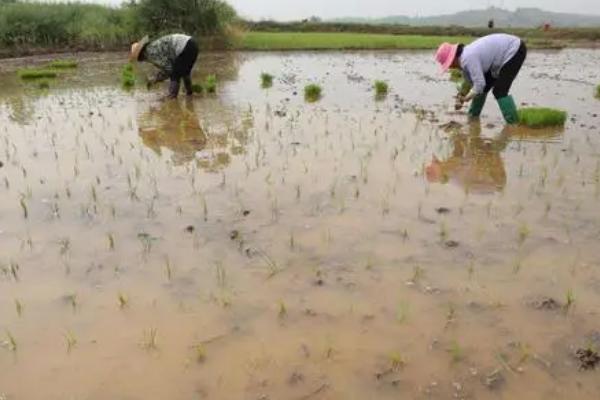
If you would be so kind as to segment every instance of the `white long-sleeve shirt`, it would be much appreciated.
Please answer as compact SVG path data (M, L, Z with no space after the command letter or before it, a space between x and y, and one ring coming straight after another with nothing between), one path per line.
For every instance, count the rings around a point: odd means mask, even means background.
M502 67L515 56L519 49L521 44L521 39L515 36L506 34L493 34L481 38L464 47L460 60L461 67L467 80L471 82L475 93L480 94L484 92L486 85L485 73L490 72L493 78L497 78Z

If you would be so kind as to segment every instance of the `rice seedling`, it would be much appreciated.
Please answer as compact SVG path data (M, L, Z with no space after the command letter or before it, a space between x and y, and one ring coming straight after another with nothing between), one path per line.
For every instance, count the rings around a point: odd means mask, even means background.
M518 242L519 246L522 246L530 235L530 229L527 223L522 223L519 228L518 233Z
M74 313L77 309L78 305L77 294L70 294L65 297L66 302L71 306Z
M28 219L29 213L27 205L25 201L25 197L26 196L22 195L20 197L20 205L22 209L24 219Z
M410 311L410 305L407 301L403 301L399 303L396 314L396 318L397 322L401 324L407 321Z
M266 73L262 73L261 76L261 86L263 89L267 89L272 87L273 85L273 81L274 77L270 74Z
M600 84L596 86L595 93L595 97L598 99L600 99Z
M533 128L553 127L564 126L567 118L567 114L565 111L547 108L523 108L518 111L519 119L519 123L528 127Z
M192 85L192 92L198 94L203 94L204 90L204 88L202 84L200 84L196 83Z
M172 279L173 272L169 257L167 255L165 258L165 272L167 280L170 282Z
M17 72L19 77L23 80L33 80L53 78L57 78L57 73L58 72L46 69L29 68L27 69L22 69Z
M123 309L127 308L129 304L129 300L128 296L121 292L118 295L118 301L119 309L123 310Z
M572 289L569 289L566 294L566 299L564 307L567 312L572 309L575 304L575 300L576 301L574 293Z
M115 249L115 238L113 233L108 233L107 235L108 247L109 251L114 251Z
M203 344L198 344L194 346L195 359L198 364L205 362L206 358L206 352L205 348Z
M156 239L154 238L150 235L144 232L140 232L137 236L142 246L142 252L145 256L151 252L153 243Z
M144 339L142 343L142 347L147 350L149 351L158 349L157 336L157 329L155 328L149 328L148 330L144 331Z
M206 77L204 85L204 89L207 93L212 94L216 93L217 89L217 79L215 75L211 74Z
M64 256L69 253L71 247L71 243L69 238L61 238L58 243L59 243L60 248L59 251L61 256Z
M18 344L15 338L10 331L7 330L6 333L8 349L13 352L16 352L18 348Z
M453 363L457 363L461 362L464 358L464 349L460 346L456 340L455 340L451 342L450 346L447 350L451 357Z
M376 100L382 100L386 97L389 92L389 86L387 82L379 80L378 80L374 82L375 96Z
M15 300L15 306L16 312L19 318L20 317L21 317L23 313L23 306L20 300L16 299Z
M402 356L399 352L394 352L390 354L389 358L391 366L391 369L395 372L399 371L399 370L403 369L406 364L406 362Z
M12 276L15 281L19 281L19 274L20 266L17 262L11 261L9 265L8 270L9 274Z
M215 262L215 269L217 286L222 289L226 288L227 284L227 275L226 270L222 263L220 261L216 261L218 262Z
M64 333L65 343L66 341L67 352L69 353L71 352L73 348L75 348L77 344L77 340L73 333L74 332L68 331Z
M121 80L123 88L128 89L130 89L134 87L136 83L136 78L133 65L131 63L127 63L122 69L121 76Z
M448 309L446 315L446 320L445 329L456 321L456 309L454 305L455 304L449 303L448 305Z
M284 300L280 300L278 306L278 316L281 320L282 319L286 318L288 313L286 305L283 301Z
M48 68L55 69L74 69L78 67L78 62L74 60L54 60L47 65Z
M322 95L322 89L319 85L315 84L309 84L304 88L304 92L305 100L310 103L316 102L321 99Z

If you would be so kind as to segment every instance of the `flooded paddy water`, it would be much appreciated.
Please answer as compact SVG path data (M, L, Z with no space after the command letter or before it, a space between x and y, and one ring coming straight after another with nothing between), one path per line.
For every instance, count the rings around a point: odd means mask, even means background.
M0 323L0 399L456 399L597 399L600 394L599 372L593 369L600 344L600 149L600 101L593 99L593 86L599 82L598 51L570 50L550 53L532 52L513 90L518 102L567 109L571 118L563 131L505 130L495 103L490 97L481 122L468 124L465 115L452 112L454 85L439 74L429 52L285 53L231 53L202 55L196 78L215 72L220 80L218 94L160 103L161 91L124 91L119 87L120 55L84 56L77 71L66 73L45 92L18 81L13 68L41 60L3 61L0 65ZM301 95L307 83L320 83L325 94L319 102L307 104ZM374 101L373 80L388 80L391 90L385 101ZM273 89L260 89L261 72L275 74Z

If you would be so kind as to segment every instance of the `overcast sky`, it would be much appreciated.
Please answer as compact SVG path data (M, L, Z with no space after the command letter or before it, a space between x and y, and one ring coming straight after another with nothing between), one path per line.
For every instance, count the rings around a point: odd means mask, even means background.
M551 11L600 15L600 0L455 0L451 1L436 0L285 0L226 0L234 6L243 17L254 19L268 19L287 20L307 18L314 15L324 18L347 17L379 17L392 15L425 16L451 13L471 9L480 9L492 6L507 8L513 10L519 7L536 7ZM88 1L120 4L123 0L86 0Z
M432 0L422 0L418 1L410 0L228 0L238 11L242 16L254 19L270 18L279 19L295 19L304 18L314 15L325 18L353 16L363 16L376 17L394 15L423 16L450 13L474 8L478 9L485 8L491 5L511 9L519 7L537 7L552 11L592 14L600 14L600 0L456 0L452 1Z

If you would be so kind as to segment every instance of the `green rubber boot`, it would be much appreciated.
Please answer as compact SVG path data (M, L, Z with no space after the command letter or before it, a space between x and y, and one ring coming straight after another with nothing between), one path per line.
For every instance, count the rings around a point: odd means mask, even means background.
M516 105L512 96L506 96L497 100L501 111L505 120L508 125L517 124L519 119Z
M474 98L471 103L468 113L469 117L474 118L478 118L481 114L485 104L487 96L487 94L483 93L485 94L480 94L474 97Z

